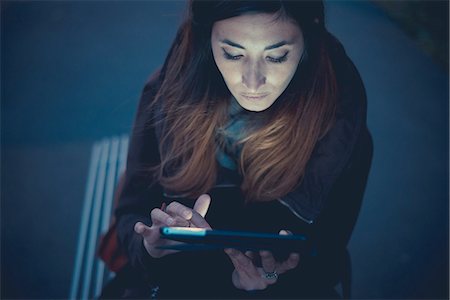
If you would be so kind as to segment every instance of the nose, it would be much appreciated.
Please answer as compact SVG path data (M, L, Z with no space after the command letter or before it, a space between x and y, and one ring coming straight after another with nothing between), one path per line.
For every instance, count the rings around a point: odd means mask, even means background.
M258 65L258 63L254 63L245 66L243 71L242 74L242 82L245 87L250 91L248 92L256 93L260 87L264 85L266 82L266 77L264 73L263 67Z

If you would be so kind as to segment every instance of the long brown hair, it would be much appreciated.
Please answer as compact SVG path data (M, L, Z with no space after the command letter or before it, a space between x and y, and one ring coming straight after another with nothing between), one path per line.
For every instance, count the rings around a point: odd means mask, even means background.
M318 140L325 135L333 123L337 96L336 80L325 43L326 30L324 25L323 6L322 1L200 1L192 0L189 5L188 16L179 29L160 75L161 86L154 101L149 108L153 115L157 109L159 134L160 164L153 168L155 179L167 190L194 197L206 192L215 185L218 166L216 159L216 148L220 146L216 131L226 123L228 107L231 96L213 59L210 41L211 30L214 22L251 12L274 13L295 20L302 30L305 41L305 52L294 76L287 88L269 109L258 114L264 114L264 124L250 131L239 143L242 147L239 160L239 171L242 176L241 188L248 201L267 201L279 198L291 191L301 182L307 163Z

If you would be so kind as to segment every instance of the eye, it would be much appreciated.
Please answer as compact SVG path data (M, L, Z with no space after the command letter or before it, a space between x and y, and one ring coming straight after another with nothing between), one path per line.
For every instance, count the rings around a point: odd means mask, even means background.
M281 63L286 61L287 60L289 51L287 52L282 56L280 57L271 57L269 56L265 58L270 62L275 63Z
M233 55L229 53L222 48L223 52L223 55L225 59L230 60L238 60L244 56L242 55Z

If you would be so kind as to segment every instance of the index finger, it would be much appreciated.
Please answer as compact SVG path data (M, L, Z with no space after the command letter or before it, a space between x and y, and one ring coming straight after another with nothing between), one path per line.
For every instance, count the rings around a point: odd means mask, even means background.
M204 218L205 217L210 205L211 201L211 197L207 194L202 194L196 201L193 208L196 212Z
M172 216L178 216L186 220L190 220L192 217L192 210L178 202L174 201L167 206L167 207L165 211L168 214Z

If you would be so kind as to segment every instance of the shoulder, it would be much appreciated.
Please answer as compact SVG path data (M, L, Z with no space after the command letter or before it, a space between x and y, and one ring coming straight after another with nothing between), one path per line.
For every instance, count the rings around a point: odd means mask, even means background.
M158 69L152 73L146 81L142 91L138 105L135 119L135 123L141 128L146 127L151 124L154 116L154 107L152 104L157 94L160 89L162 82L162 78L160 69Z
M145 84L142 92L141 99L141 105L143 104L147 105L150 104L156 95L161 86L162 82L161 69L158 69L150 75Z
M339 105L348 105L350 101L355 105L355 101L365 106L366 95L363 81L358 70L352 60L347 54L343 45L337 38L330 33L327 33L326 44L328 52L335 74L337 82L340 101Z

